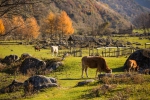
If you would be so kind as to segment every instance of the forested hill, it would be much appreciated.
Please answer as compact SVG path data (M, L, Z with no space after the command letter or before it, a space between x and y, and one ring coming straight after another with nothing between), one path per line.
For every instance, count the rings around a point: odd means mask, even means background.
M99 1L93 0L42 0L44 1L38 4L33 6L32 9L27 8L25 9L29 9L28 12L29 15L32 15L36 17L36 19L41 20L39 19L45 18L42 16L46 16L47 13L51 11L54 13L59 13L63 10L67 12L68 16L69 15L73 22L73 25L75 29L87 31L92 30L96 28L103 23L108 22L110 22L112 30L113 29L123 29L121 28L125 29L131 26L131 23L118 13L111 8L106 4Z
M135 0L138 4L148 8L150 8L150 0Z
M113 9L117 12L121 14L123 16L128 19L132 22L136 17L137 16L141 14L141 13L150 12L150 9L146 8L143 6L141 6L147 3L149 6L150 8L150 4L149 2L150 0L98 0L100 1L107 4Z

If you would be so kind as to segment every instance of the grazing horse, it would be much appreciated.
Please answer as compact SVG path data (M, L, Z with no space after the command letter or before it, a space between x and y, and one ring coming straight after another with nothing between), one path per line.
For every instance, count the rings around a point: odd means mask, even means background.
M97 56L84 56L81 61L82 61L82 73L81 77L83 78L83 73L85 69L86 76L88 77L87 70L88 66L90 68L97 68L95 78L97 75L98 70L101 74L102 71L107 73L111 73L113 71L109 68L108 67L104 58Z
M58 56L58 46L51 46L51 50L52 56Z
M127 62L127 71L130 72L131 70L136 71L140 70L139 69L139 66L137 64L135 60L130 60L130 58Z
M38 46L34 46L35 51L40 51L40 47Z

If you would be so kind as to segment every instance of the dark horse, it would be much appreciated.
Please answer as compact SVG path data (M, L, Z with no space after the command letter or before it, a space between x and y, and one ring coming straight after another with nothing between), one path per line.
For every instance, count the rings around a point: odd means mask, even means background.
M36 46L34 46L35 51L40 51L40 47Z

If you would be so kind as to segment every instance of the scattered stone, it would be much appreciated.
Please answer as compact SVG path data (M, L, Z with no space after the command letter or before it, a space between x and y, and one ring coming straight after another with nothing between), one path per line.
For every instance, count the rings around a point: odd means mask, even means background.
M35 74L40 74L40 72L43 72L46 68L46 63L44 61L34 58L26 58L22 63L20 69L21 73L26 74L30 74L28 73Z
M27 53L22 53L24 54L21 54L20 60L24 60L24 59L32 57L31 55Z
M23 83L21 82L19 82L15 80L13 80L11 84L6 87L5 87L1 89L0 88L0 93L9 93L14 92L18 90L22 87L23 87Z
M24 86L25 90L30 90L26 88L30 87L28 86L31 85L32 87L32 91L39 90L44 88L53 87L57 87L58 86L57 81L57 79L56 78L48 77L41 75L35 75L37 76L33 76L28 79L24 82Z
M4 64L10 65L10 64L15 62L20 58L16 55L8 55L10 56L6 56L3 60L2 58L2 63L6 63Z
M111 73L107 73L103 74L99 74L98 76L99 80L104 77L113 77L113 74Z
M96 80L92 79L89 79L84 81L78 82L77 86L81 86L88 85L90 83L94 82Z
M143 72L144 69L150 69L150 49L142 49L138 50L132 53L128 58L124 64L124 67L122 68L127 69L127 61L130 59L136 60L137 64L139 67L139 72Z

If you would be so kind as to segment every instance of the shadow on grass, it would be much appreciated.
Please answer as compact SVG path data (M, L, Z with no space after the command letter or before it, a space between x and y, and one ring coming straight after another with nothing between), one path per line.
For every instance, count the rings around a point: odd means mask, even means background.
M92 78L63 78L59 80L81 80L90 79L94 79Z
M124 72L124 70L123 66L116 68L112 68L112 71L115 72Z
M116 93L124 95L125 94L121 94L125 92L122 92L126 90L123 88L124 89L120 89L106 90L102 90L98 88L96 89L95 87L95 91L93 87L93 89L91 89L85 92L87 92L87 93L80 96L78 99L82 99L87 100L87 99L100 98L102 96L106 95L105 92L106 91L112 94L113 95ZM111 99L111 98L110 97L110 99ZM99 99L99 100L100 100L101 99ZM113 100L114 100L114 99L113 98ZM125 98L125 100L126 100L126 99Z

